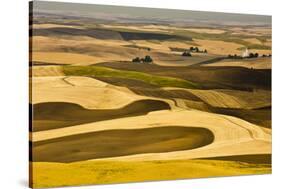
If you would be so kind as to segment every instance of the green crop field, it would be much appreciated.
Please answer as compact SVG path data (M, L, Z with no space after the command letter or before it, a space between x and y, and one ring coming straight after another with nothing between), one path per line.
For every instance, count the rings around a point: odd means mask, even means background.
M158 76L150 74L133 71L127 71L108 68L104 67L96 66L64 66L63 69L64 74L70 76L91 76L104 77L125 78L139 80L144 82L162 87L169 87L190 88L199 88L198 84L185 80L177 78L171 77L162 76Z

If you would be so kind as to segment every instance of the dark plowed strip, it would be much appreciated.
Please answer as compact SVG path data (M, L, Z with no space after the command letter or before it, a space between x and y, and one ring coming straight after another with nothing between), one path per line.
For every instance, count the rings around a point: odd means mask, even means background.
M51 28L37 29L33 29L33 36L61 36L65 35L76 36L84 36L93 37L99 39L112 39L121 40L122 38L122 36L117 32L109 30L97 29L87 29L69 28L58 27L56 28Z
M269 108L259 109L255 110L241 109L234 109L220 108L210 107L210 109L212 112L221 114L234 116L245 120L250 122L267 128L271 128L271 107Z
M231 161L235 161L247 163L258 164L271 164L272 162L272 155L270 154L253 154L249 155L244 155L226 156L217 157L205 158L201 158L203 159L216 160Z
M33 161L38 162L72 162L92 159L112 157L146 153L153 153L170 152L174 151L195 149L212 143L214 139L214 135L210 130L203 128L190 127L172 126L165 127L161 127L138 129L125 129L101 131L64 137L37 142L34 143L33 150Z
M158 100L141 100L132 103L122 108L118 109L105 109L101 110L93 109L86 109L78 104L62 102L51 102L35 104L33 107L34 116L33 114L33 131L40 131L70 126L98 121L107 120L125 117L144 115L152 111L163 110L169 110L170 108L169 104L165 102Z
M68 64L61 64L57 63L47 62L33 61L34 62L30 62L29 65L30 66L61 66L70 65Z
M213 107L203 102L194 103L190 102L185 102L187 107L188 107L199 110L204 111L221 114L228 115L240 118L252 123L253 123L266 128L271 128L271 118L272 114L271 111L271 107L256 109L241 109L221 108Z
M86 36L93 37L98 39L102 39L129 40L159 40L178 39L191 41L193 39L190 37L183 37L175 35L146 32L130 32L116 31L104 29L86 29L70 28L58 27L56 28L55 28L33 29L33 36L60 36L64 35L79 36Z

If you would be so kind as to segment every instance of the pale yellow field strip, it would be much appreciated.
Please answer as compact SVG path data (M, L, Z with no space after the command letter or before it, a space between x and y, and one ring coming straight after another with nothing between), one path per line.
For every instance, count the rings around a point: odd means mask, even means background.
M145 28L153 29L170 30L183 30L190 31L198 33L202 33L217 34L221 34L225 32L226 31L222 29L210 28L201 28L185 27L178 27L163 25L146 25L142 27Z
M85 27L71 25L55 24L33 24L32 27L34 29L42 29L57 28L71 28L82 29Z
M32 39L33 47L33 51L48 50L53 50L57 47L59 46L68 47L80 47L86 45L101 45L96 47L105 46L115 46L130 45L131 43L127 41L121 40L112 40L114 39L109 40L105 40L97 39L92 37L84 36L68 36L67 38L62 36L63 37L57 37L37 36L33 36Z
M118 40L101 40L89 37L78 36L69 38L45 37L37 36L32 38L33 46L33 50L32 57L33 61L47 62L65 64L86 65L103 62L110 61L118 61L122 60L131 61L131 59L135 57L136 54L141 53L140 49L126 47L126 45L131 45L134 43Z
M271 35L272 33L272 28L270 27L253 27L249 28L237 27L233 27L229 29L234 33L231 34L238 35L242 35L240 34L244 35L253 36L258 36Z
M185 90L191 93L199 98L204 102L214 107L225 108L234 108L251 109L258 108L267 107L271 106L271 93L272 92L263 90L251 92L234 90L221 89L213 90L206 90L188 89L184 89L169 87L165 87L162 89L169 90Z
M64 102L75 103L89 109L98 109L119 108L132 102L136 100L145 99L143 97L136 95L132 92L126 88L120 87L116 87L95 79L86 77L34 77L33 80L33 104L45 102Z
M218 62L216 63L202 65L205 66L211 67L213 66L217 67L218 66L223 66L223 67L227 66L234 67L232 66L237 67L235 66L240 67L241 67L257 69L271 69L272 67L272 65L270 61L266 62L249 62L241 61L237 60L239 61L233 61L231 62L225 61Z
M272 50L270 50L264 49L266 50L260 49L251 49L251 52L256 53L258 53L260 55L266 54L264 55L272 54Z
M217 40L210 40L194 39L193 41L203 47L208 50L208 53L221 55L236 54L241 54L241 50L236 50L244 46L236 43L230 42L226 42Z
M170 52L169 44L168 46L167 43L168 45L167 41L165 46L164 42L162 43L163 42L156 43L151 41L145 40L133 40L132 42L136 45L140 46L149 47L152 49L162 52Z
M177 109L177 108L172 100L163 99L159 98L148 97L137 95L126 87L120 87L111 85L93 78L76 76L59 76L57 77L36 77L32 78L33 85L32 92L32 96L33 104L47 102L65 102L78 104L88 109L112 109L121 108L135 101L145 99L149 99L162 100L168 103L173 109Z
M65 64L88 65L101 61L101 59L97 57L87 55L83 54L72 53L58 52L33 52L32 55L32 60L34 61L50 63Z
M101 24L103 25L99 25L103 27L103 28L116 29L124 29L136 31L154 32L170 33L172 31L166 30L168 29L164 29L153 27L155 28L150 27L140 26L133 26L117 25L111 25Z
M117 25L112 25L102 24L101 26L105 28L122 29L132 30L141 31L153 32L172 33L174 29L175 30L181 30L190 31L198 33L218 34L226 33L225 32L225 30L208 28L201 28L183 27L177 27L162 25L150 25L152 24L139 26Z
M244 102L233 96L228 95L214 90L187 90L190 92L201 99L203 101L210 105L215 107L230 108L241 108L245 106L245 102Z
M34 77L33 80L34 82L34 78L37 77L42 77L47 76L45 77L54 76L63 76L64 74L62 70L61 66L34 66L30 69L32 69L32 76Z
M203 29L199 28L185 28L182 30L190 31L198 33L202 33L213 34L222 34L226 32L225 30L215 29L207 29L201 28Z

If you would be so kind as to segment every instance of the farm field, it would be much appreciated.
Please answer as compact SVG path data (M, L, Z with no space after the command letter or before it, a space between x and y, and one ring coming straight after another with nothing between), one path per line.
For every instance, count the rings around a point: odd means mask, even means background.
M34 177L35 183L34 187L52 187L57 186L59 182L61 186L76 185L107 184L129 182L139 182L144 180L148 181L184 179L226 176L224 175L233 176L255 174L267 174L271 173L271 168L266 165L258 165L254 166L251 164L226 161L204 160L184 160L182 161L159 161L137 162L125 162L105 161L107 162L99 161L87 161L68 164L58 163L34 163L33 166L36 176ZM147 170L147 172L143 173L143 169ZM173 170L169 168L173 166ZM47 171L50 174L46 174ZM159 174L160 171L163 174Z
M29 75L31 87L29 106L32 111L32 126L30 130L30 159L31 175L30 186L36 188L64 186L183 179L271 173L271 145L272 141L271 108L271 76L272 62L271 53L271 19L267 16L255 16L255 23L245 15L230 17L220 19L225 13L209 13L211 17L205 21L200 13L186 12L189 17L193 17L196 22L188 19L177 11L173 12L174 17L161 19L164 10L153 12L149 9L144 9L155 17L149 17L136 10L138 17L125 18L117 6L112 13L104 6L105 13L94 5L90 6L93 11L70 15L68 7L60 13L48 8L49 2L38 2L33 5L35 11L30 27L31 58L29 65ZM122 8L129 13L132 8Z

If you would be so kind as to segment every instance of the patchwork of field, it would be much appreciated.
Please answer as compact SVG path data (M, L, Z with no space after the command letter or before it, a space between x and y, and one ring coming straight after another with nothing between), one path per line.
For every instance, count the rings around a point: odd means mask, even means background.
M142 72L162 76L166 76L183 79L197 84L204 89L233 89L245 91L252 91L255 89L264 89L269 90L271 87L271 69L258 69L260 70L249 69L242 67L206 67L201 65L207 65L206 63L195 66L176 67L174 66L161 66L153 64L147 65L143 65L141 64L135 65L130 62L107 62L105 63L97 64L98 66L107 67L114 69L121 70Z
M32 187L46 187L94 184L102 184L156 180L163 180L271 173L271 56L271 28L250 26L176 26L163 23L159 24L143 23L95 23L86 18L80 18L79 25L72 18L60 19L56 16L47 15L48 19L38 16L32 26L31 44L30 81L32 85L30 105L33 112L32 128L30 132L31 148L30 165L32 169ZM240 56L242 48L248 48L251 53L265 54L265 57L245 58L229 58L228 54ZM150 56L153 62L133 62L132 58ZM198 51L191 51L190 47L198 47ZM183 52L189 52L191 56L182 56Z

